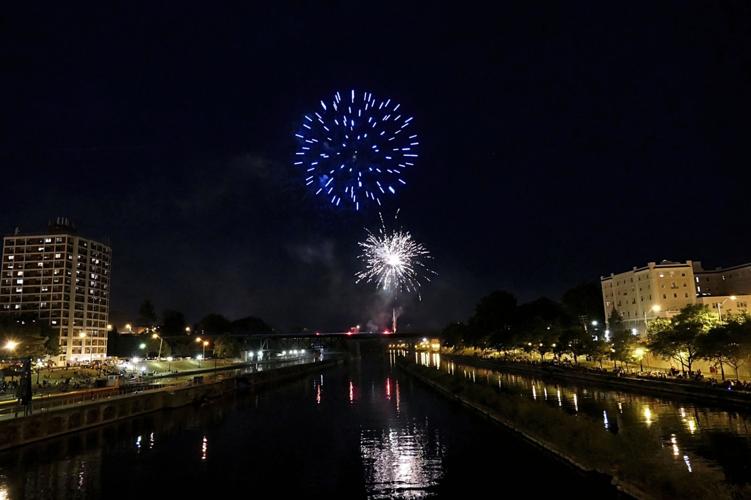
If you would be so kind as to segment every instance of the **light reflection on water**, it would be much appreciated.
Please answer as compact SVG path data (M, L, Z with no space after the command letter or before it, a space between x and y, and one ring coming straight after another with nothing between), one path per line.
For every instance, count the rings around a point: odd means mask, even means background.
M552 496L556 485L582 479L516 439L512 439L491 424L429 390L398 369L387 369L396 358L384 356L381 347L374 361L354 363L311 376L267 391L224 399L205 406L190 406L127 420L0 454L0 500L19 500L43 498L132 498L228 496L233 498L239 490L270 497L363 498L483 497L487 480L503 469L509 489L526 487L540 467L551 480L537 487L541 495ZM476 460L500 450L514 458L510 463Z
M443 473L442 461L445 450L441 444L438 431L432 437L427 421L407 428L371 429L360 431L360 449L365 471L366 485L371 499L392 498L396 495L400 498L421 498L429 495L429 488L436 486Z
M603 421L602 431L620 434L625 440L629 434L623 431L635 426L642 426L656 431L661 436L660 443L655 443L670 452L680 466L692 472L692 462L701 461L709 466L723 470L730 481L738 483L751 483L751 472L744 466L738 467L738 463L745 464L751 451L751 414L676 400L596 387L585 387L578 383L556 383L534 377L475 367L441 359L440 354L423 352L415 357L419 363L465 379L495 387L501 392L526 397L543 404L557 407L573 416L579 415ZM548 398L548 393L555 394L556 398Z

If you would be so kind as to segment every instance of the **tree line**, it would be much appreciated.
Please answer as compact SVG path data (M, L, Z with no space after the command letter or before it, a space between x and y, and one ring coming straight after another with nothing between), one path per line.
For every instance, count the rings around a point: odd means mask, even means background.
M724 380L726 365L734 368L737 379L739 367L751 359L751 319L746 315L731 316L720 322L715 312L701 304L689 305L671 318L658 318L648 323L648 335L643 339L625 325L618 311L614 309L605 326L600 283L593 282L580 285L564 293L560 302L543 297L520 305L514 295L506 291L495 291L480 299L468 321L450 323L442 332L444 344L453 347L489 348L504 352L523 351L542 360L549 354L560 359L564 354L577 363L582 356L601 365L607 360L616 366L620 363L640 363L647 352L679 364L682 370L690 373L696 359L705 359L717 365Z
M188 356L202 352L202 346L194 342L198 336L210 341L207 351L218 357L227 357L236 356L248 342L241 337L261 333L274 332L273 328L262 319L255 316L248 316L232 320L218 313L209 313L192 325L188 323L183 312L167 308L159 316L152 302L147 299L139 307L136 324L143 333L132 335L120 335L116 328L110 333L108 341L108 355L126 357L141 352L145 355L154 356L158 354L161 346L161 356Z

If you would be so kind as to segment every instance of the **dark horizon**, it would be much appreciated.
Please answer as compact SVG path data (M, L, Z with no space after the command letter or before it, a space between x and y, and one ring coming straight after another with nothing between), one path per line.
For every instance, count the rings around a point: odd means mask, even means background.
M422 288L422 300L403 297L404 318L413 328L434 329L467 317L481 296L502 288L527 301L542 296L554 297L580 283L659 260L701 260L706 269L751 262L745 218L751 155L746 145L751 104L751 9L738 1L715 6L696 2L632 5L622 10L610 5L554 6L539 10L523 2L479 11L389 4L364 14L351 4L334 2L326 6L211 8L183 3L180 12L160 5L141 12L127 7L14 6L0 17L6 94L0 155L6 177L1 233L44 231L50 217L69 216L84 237L109 239L113 249L112 316L135 317L140 302L149 297L158 309L182 310L191 323L212 311L234 318L255 314L278 328L344 329L360 321L382 321L388 305L372 286L354 284L359 241L377 222L377 210L353 213L317 203L292 165L293 133L302 116L335 91L355 88L398 99L415 118L422 153L398 198L383 209L386 218L400 208L400 223L432 252L439 277Z

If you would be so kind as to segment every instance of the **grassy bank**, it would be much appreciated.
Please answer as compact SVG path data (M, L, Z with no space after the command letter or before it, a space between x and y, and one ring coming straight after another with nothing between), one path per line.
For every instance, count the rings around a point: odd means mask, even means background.
M660 435L648 429L630 428L615 435L603 429L602 423L582 415L572 416L548 406L500 392L494 387L479 384L430 368L400 360L401 367L422 379L436 384L444 393L451 395L501 423L531 439L559 457L565 457L576 466L611 475L631 494L642 491L657 498L732 498L751 497L751 488L728 485L722 472L698 463L692 464L690 473L680 457L673 457L668 449L662 447Z

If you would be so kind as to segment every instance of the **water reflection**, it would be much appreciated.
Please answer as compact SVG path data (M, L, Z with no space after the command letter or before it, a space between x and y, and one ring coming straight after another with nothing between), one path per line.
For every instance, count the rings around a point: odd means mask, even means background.
M498 473L498 462L476 459L501 451L514 459L503 465L505 484L512 489L520 489L535 480L541 467L550 480L536 487L541 495L552 496L555 485L581 480L566 468L511 438L492 424L437 395L397 369L389 370L393 356L384 357L381 349L374 363L356 362L327 371L325 377L317 372L302 380L264 391L219 400L207 406L191 406L131 419L0 454L0 499L75 498L125 498L235 496L239 490L271 497L361 498L482 497L489 479ZM466 376L485 383L500 384L500 378L469 369ZM441 369L456 370L454 363L440 362ZM437 356L427 356L425 361L439 363Z
M522 396L542 404L548 404L574 415L580 414L589 418L601 420L603 431L620 434L623 439L630 439L629 434L621 431L640 426L655 431L662 437L656 445L664 447L674 457L676 465L692 471L692 463L699 461L710 467L723 470L728 480L737 483L751 483L751 469L747 464L751 444L750 415L746 413L674 400L594 387L585 387L575 383L557 383L535 377L472 367L451 361L441 361L438 355L420 356L421 364L433 367L447 373L461 376L474 382L487 384L504 393ZM554 392L556 397L549 400L547 396L548 392Z
M442 461L445 450L440 442L439 433L431 434L427 420L408 428L390 428L386 430L362 430L360 437L360 451L365 469L366 485L370 492L369 497L374 499L399 497L404 498L421 498L428 495L431 488L437 485L443 473Z

